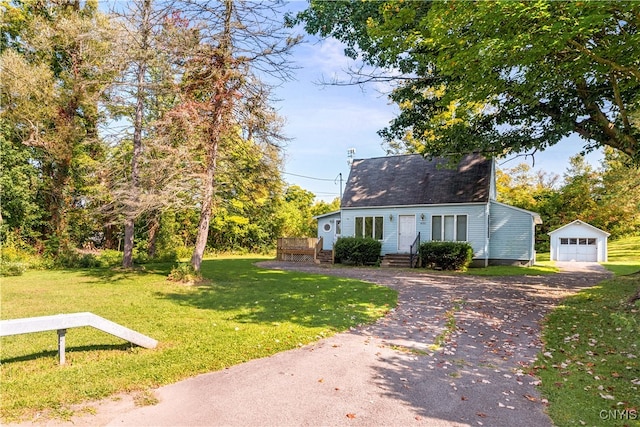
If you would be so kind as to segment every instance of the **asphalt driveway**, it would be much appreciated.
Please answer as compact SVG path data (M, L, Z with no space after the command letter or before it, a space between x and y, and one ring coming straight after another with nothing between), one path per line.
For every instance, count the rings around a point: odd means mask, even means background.
M541 346L539 331L542 318L562 298L607 278L609 274L598 264L572 263L557 275L489 278L429 274L418 270L331 268L286 263L264 262L263 267L301 270L361 279L388 286L399 291L399 306L377 323L339 334L311 345L232 367L226 370L198 376L155 390L159 403L152 406L135 407L131 396L102 401L91 415L73 418L74 425L111 425L115 426L170 425L282 426L287 425L378 426L382 425L475 426L550 426L551 422L545 413L545 405L536 388L536 378L529 375L529 368Z

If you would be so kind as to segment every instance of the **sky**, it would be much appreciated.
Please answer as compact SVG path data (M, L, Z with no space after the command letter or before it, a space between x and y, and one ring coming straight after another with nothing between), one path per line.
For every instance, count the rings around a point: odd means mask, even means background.
M399 111L375 85L359 86L335 86L319 84L334 78L346 78L345 71L352 62L343 53L343 46L335 39L320 40L307 34L304 43L294 48L292 59L295 63L295 80L282 84L275 92L275 97L281 100L275 105L285 120L284 134L290 139L285 147L283 176L288 185L297 185L316 194L316 200L330 201L339 196L348 177L347 149L355 148L355 159L386 156L385 151L377 131L387 126ZM576 136L572 136L535 155L535 166L530 157L509 157L496 161L501 168L511 168L523 162L528 163L533 169L562 175L569 166L569 158L581 152L583 142ZM307 1L291 1L286 6L292 11L305 10ZM597 168L602 157L601 151L587 155L587 160ZM295 29L297 33L304 34L303 29ZM340 173L343 179L342 188L339 182Z

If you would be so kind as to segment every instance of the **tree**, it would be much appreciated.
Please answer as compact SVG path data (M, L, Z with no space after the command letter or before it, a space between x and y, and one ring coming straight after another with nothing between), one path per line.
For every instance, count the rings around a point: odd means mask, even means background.
M311 212L315 196L312 192L305 190L298 186L294 185L287 188L284 195L284 199L280 211L280 217L282 218L283 226L281 231L282 237L306 237L316 235Z
M299 38L290 38L277 18L278 3L268 5L255 3L226 0L222 2L186 2L190 13L184 17L195 24L199 41L197 48L185 61L184 72L180 85L180 101L169 115L182 131L181 137L187 137L200 165L200 216L194 250L191 259L192 269L199 271L207 241L214 208L219 163L224 139L235 139L238 126L246 139L262 139L264 143L274 144L282 140L279 130L280 121L274 120L275 112L269 107L270 97L268 85L259 77L266 75L281 79L290 77L286 57L291 48L299 42Z
M585 151L604 146L615 148L640 164L640 128L636 119L640 102L640 70L637 63L640 52L640 4L632 1L608 2L524 2L502 1L480 2L407 2L393 0L381 2L340 1L336 2L312 1L309 9L299 14L292 22L304 22L308 32L337 38L347 44L346 54L367 64L395 72L379 75L356 70L356 81L379 79L395 80L396 86L389 97L399 105L401 112L391 125L379 133L393 150L422 152L426 154L459 156L471 152L482 152L492 156L545 149L573 132L585 140Z
M559 176L555 174L550 175L544 172L534 173L529 165L524 162L512 168L504 170L498 169L496 173L496 189L498 201L528 210L535 210L537 203L537 199L542 194L553 189L556 186Z
M171 7L158 1L146 0L128 1L126 11L114 12L121 26L121 67L123 71L113 88L109 108L115 118L128 124L124 133L116 136L120 144L128 148L120 153L115 164L105 165L109 172L118 171L117 175L111 172L110 187L113 198L106 205L113 222L123 220L124 224L123 267L130 268L133 264L134 230L136 220L145 215L150 221L150 251L154 252L154 241L161 211L175 200L174 186L166 187L167 179L149 178L148 174L155 175L152 168L166 172L170 165L158 166L158 159L168 160L169 154L158 157L151 144L165 152L168 147L159 147L164 141L158 140L154 121L161 119L164 113L171 108L172 88L180 73L175 64L183 61L193 47L192 30L185 28L176 12L172 13ZM177 53L172 48L178 44L182 45ZM128 167L123 168L119 165L124 159Z
M78 0L65 2L40 2L16 1L5 6L8 12L2 27L10 28L2 37L0 61L3 69L1 119L13 127L11 142L32 147L31 158L25 161L38 166L43 195L43 208L47 209L48 226L44 233L54 253L65 252L70 246L69 214L86 208L87 201L83 196L96 181L95 169L104 152L98 133L98 127L102 119L98 103L114 75L110 65L113 37L108 18L97 10L97 1L87 1L82 5Z
M640 171L638 167L630 164L625 156L612 149L606 149L600 172L600 184L596 190L597 207L594 215L597 226L611 233L613 238L629 235L640 235Z

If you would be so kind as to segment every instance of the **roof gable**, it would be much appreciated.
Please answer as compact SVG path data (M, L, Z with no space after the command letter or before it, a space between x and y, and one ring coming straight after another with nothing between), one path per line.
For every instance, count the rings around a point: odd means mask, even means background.
M455 168L447 167L447 160L440 158L430 160L418 154L354 160L346 185L341 205L342 208L361 207L391 206L489 202L493 170L492 161L479 155L466 155Z
M552 231L546 234L552 235L568 227L573 226L583 226L593 231L598 232L604 235L609 236L611 234L607 232L583 221L579 220L575 220L571 222Z

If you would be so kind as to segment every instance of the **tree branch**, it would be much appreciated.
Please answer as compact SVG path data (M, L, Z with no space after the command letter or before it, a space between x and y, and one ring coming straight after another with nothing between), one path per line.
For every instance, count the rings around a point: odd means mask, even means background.
M572 39L568 41L570 45L574 46L577 50L585 54L598 63L610 66L613 70L625 73L630 73L638 79L640 79L640 69L636 69L631 67L626 67L619 64L611 60L607 59L595 54L593 51L588 49L581 44L576 41Z

